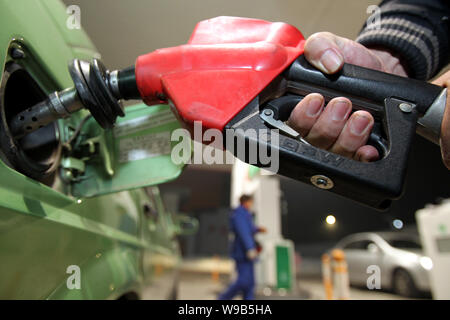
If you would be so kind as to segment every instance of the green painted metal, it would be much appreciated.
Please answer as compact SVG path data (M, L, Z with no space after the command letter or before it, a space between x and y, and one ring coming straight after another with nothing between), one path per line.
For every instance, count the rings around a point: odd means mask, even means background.
M56 81L60 88L64 88L73 85L70 76L67 71L67 65L70 60L75 57L82 59L89 59L98 55L97 51L84 32L80 29L69 29L63 27L67 18L64 5L60 1L50 0L40 0L36 1L22 0L8 1L10 0L1 0L0 5L1 28L0 31L0 65L4 65L6 57L6 51L10 42L14 39L25 44L38 57L40 65L47 70L52 79Z
M113 299L129 292L139 293L143 287L156 282L160 288L153 298L162 298L169 293L174 279L173 275L180 261L178 244L174 237L171 215L163 207L157 187L150 187L147 194L143 189L118 192L87 198L72 197L71 191L78 189L79 196L84 195L80 188L62 180L52 188L24 176L0 161L0 299ZM65 27L67 17L64 6L58 0L0 0L0 66L2 71L8 56L7 51L11 43L24 47L33 58L22 65L36 80L43 90L47 92L71 86L72 82L67 71L67 62L74 58L89 59L98 55L96 50L84 32L76 29L71 30ZM97 142L103 151L94 153L85 164L85 172L93 173L93 162L101 163L104 174L95 177L99 187L90 189L91 195L122 190L120 184L112 181L116 176L133 188L140 186L121 176L121 172L134 164L120 165L115 162L115 149L110 149L112 130ZM87 112L82 111L68 119L59 122L61 138L63 142L69 138L72 131L85 116ZM81 269L81 289L69 289L66 282L70 275L67 268L74 265ZM151 162L142 161L148 171L160 172L165 160L153 157ZM177 176L182 168L168 165L164 178L169 179ZM80 160L67 158L63 160L63 167L83 168ZM147 204L156 208L158 219L145 213L143 209ZM130 108L130 114L152 114L141 106ZM155 113L162 112L166 107L155 108ZM89 130L100 132L92 123ZM168 123L162 130L174 128ZM162 178L152 183L166 181ZM81 143L87 142L83 137Z
M114 129L109 131L101 130L93 119L86 126L85 135L93 138L86 138L82 144L88 144L88 149L95 150L94 144L98 144L101 161L87 161L86 170L82 179L73 183L71 193L77 197L87 197L163 183L178 177L185 165L174 163L171 159L171 150L176 142L171 142L171 133L181 126L171 111L168 105L163 105L148 107L144 103L126 108L126 117L119 118Z

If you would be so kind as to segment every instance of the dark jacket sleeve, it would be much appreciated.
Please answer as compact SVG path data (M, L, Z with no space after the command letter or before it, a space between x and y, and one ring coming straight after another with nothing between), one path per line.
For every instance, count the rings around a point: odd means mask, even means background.
M255 245L252 230L253 229L249 228L247 219L244 213L240 212L235 212L232 219L233 223L234 230L236 238L243 244L246 250L247 251L255 248Z
M389 49L398 55L406 67L409 76L418 79L427 80L434 76L437 72L449 62L449 47L450 43L449 28L450 4L448 0L385 0L380 3L381 14L377 24L377 19L370 19L370 23L365 24L356 41L368 47L381 47Z

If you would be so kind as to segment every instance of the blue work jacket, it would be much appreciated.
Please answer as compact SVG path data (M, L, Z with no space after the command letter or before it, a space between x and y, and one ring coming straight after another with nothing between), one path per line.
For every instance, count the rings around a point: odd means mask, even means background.
M246 252L251 249L255 249L255 244L254 235L259 229L254 225L252 217L250 213L247 209L242 206L239 206L231 212L230 221L230 228L234 235L234 237L231 248L231 256L237 261L248 261L247 257Z

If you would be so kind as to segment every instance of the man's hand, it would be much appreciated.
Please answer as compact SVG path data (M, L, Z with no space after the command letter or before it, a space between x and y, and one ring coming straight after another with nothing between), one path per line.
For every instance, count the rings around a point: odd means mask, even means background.
M446 167L450 170L450 71L448 71L432 83L440 86L447 88L447 100L446 107L441 127L441 136L440 141L442 158L444 163Z
M246 254L248 259L252 261L256 259L258 255L258 253L256 249L251 249L246 252Z
M373 126L374 120L371 114L365 111L357 111L351 114L352 105L349 99L343 97L332 99L324 109L324 99L321 95L314 93L306 96L294 109L288 121L289 125L300 133L308 142L317 147L354 159L367 162L376 160L379 156L378 151L372 146L366 144ZM307 39L304 52L306 59L313 65L325 73L332 74L340 70L345 62L403 76L407 75L398 58L387 51L379 49L369 49L354 41L340 37L327 32L321 32L313 35Z

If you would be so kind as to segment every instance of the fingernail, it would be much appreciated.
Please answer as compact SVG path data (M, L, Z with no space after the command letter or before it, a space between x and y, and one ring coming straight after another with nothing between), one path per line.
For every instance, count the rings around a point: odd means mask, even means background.
M332 120L337 121L341 121L347 118L347 117L351 110L349 102L346 100L337 100L332 106Z
M314 96L309 99L308 104L306 111L307 116L312 117L314 117L318 115L321 111L323 103L323 98L318 96Z
M341 66L343 62L343 60L334 50L330 49L327 49L322 55L320 59L320 62L329 73L333 73L337 71Z
M350 131L354 134L360 136L364 134L369 126L371 122L371 119L365 116L360 115L356 115L351 119L350 126Z

